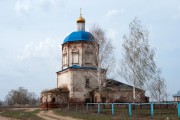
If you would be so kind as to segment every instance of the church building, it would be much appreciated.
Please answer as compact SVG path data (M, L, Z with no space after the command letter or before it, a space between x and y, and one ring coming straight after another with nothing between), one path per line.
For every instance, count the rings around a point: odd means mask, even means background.
M90 95L89 94L92 89L94 89L98 87L97 74L97 60L96 47L98 46L93 36L90 32L85 31L85 19L84 19L81 14L77 21L77 31L72 32L72 33L65 38L63 43L62 46L62 70L58 72L57 73L57 86L58 88L62 88L67 87L69 91L69 97L80 101L84 101L86 99L90 99ZM104 79L106 78L106 74L102 74L101 78Z
M106 78L106 70L101 68L100 69L100 74L98 74L98 54L99 46L94 37L91 33L85 30L85 20L80 13L80 17L76 20L77 26L77 30L68 35L64 40L62 44L62 70L57 72L57 88L49 90L46 90L41 93L41 106L42 106L48 103L50 107L57 107L58 104L65 103L69 102L71 100L75 101L88 102L114 102L117 100L124 102L128 102L133 101L128 96L132 97L132 86L127 85L118 81L112 80L106 84L107 79ZM142 93L138 101L145 101L145 91L137 89L137 94ZM104 89L105 93L100 97L100 94L98 94L98 86L104 84ZM101 78L101 82L100 82L98 78ZM100 75L100 77L97 76Z

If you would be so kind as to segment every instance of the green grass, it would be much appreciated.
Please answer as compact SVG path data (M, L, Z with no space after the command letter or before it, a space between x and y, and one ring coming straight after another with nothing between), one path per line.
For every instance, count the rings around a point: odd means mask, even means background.
M65 109L59 110L61 109L55 109L53 110L57 115L68 116L75 118L87 120L152 120L150 116L150 109L133 109L133 114L132 118L129 118L128 113L128 109L122 108L115 109L115 114L116 115L112 116L111 111L111 109L105 108L107 109L102 109L102 107L99 115L97 112L97 108L92 108L87 111L87 110L81 108L77 109ZM42 120L42 118L38 117L37 114L39 111L40 110L30 111L32 112L28 111L28 112L24 110L10 110L6 109L4 110L0 110L0 115L8 117L15 118L23 120ZM154 109L154 116L153 120L166 120L167 116L169 119L170 120L178 120L177 113L177 109Z
M135 109L133 110L133 114L132 118L129 118L128 113L128 109L115 109L115 114L116 115L112 116L111 111L111 109L101 109L101 110L100 114L97 113L97 109L92 109L88 111L84 110L72 110L65 109L61 110L59 109L55 109L54 111L57 115L70 116L76 118L87 120L152 120L152 118L150 116L150 109ZM166 120L167 116L169 119L170 120L178 120L177 113L177 109L155 109L154 111L154 115L153 120Z
M28 111L28 112L24 110L4 110L6 111L1 111L0 115L3 116L8 117L15 118L23 120L44 120L36 115L39 111L39 110L32 111Z
M94 113L92 112L83 111L77 110L79 111L73 110L66 110L68 109L64 110L54 109L56 110L52 110L56 113L54 114L65 116L70 116L70 117L82 119L87 120L111 120L112 118L112 116L101 114Z

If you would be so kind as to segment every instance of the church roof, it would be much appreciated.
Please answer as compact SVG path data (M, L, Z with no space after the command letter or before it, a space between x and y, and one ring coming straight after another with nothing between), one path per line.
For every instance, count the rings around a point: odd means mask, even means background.
M174 94L173 97L180 97L180 91L178 91L177 94Z
M76 31L74 32L73 32L65 38L63 44L69 42L82 41L93 41L94 39L93 35L89 32L83 31Z
M129 88L127 89L133 89L133 86L126 84L116 80L110 79L106 79L106 84L107 82L106 86L109 87L111 87L116 86L120 88L127 88L125 89ZM137 90L144 91L144 90L136 87Z
M96 67L84 66L73 65L69 67L59 71L56 73L64 71L71 68L75 69L79 69L92 70L97 70L97 68Z
M73 65L70 67L69 68L82 69L90 69L97 70L97 68L96 67L92 67L84 66Z
M57 88L46 90L44 90L41 92L42 94L47 93L58 93L62 92L60 93L65 92L69 92L68 88L64 87L65 88Z

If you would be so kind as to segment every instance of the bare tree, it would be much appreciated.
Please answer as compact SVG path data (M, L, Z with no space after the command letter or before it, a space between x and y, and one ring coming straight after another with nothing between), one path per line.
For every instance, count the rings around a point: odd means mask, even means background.
M91 33L93 34L95 42L93 42L93 47L94 45L93 50L94 52L93 57L94 57L93 59L95 60L94 65L97 69L97 71L95 75L98 81L99 92L101 95L101 89L104 85L103 84L104 81L103 78L102 78L104 74L110 75L110 74L112 71L112 69L111 69L114 62L113 49L113 48L112 44L111 39L108 38L105 33L105 30L104 30L98 26L96 25L94 25L90 30Z
M104 30L100 27L96 25L94 25L90 30L90 31L93 35L95 40L95 46L96 44L95 48L96 54L95 52L95 57L97 57L96 66L97 67L101 68L106 69L110 72L110 71L112 67L112 63L114 63L113 47L111 40L111 39L106 36L105 31L106 30Z
M22 104L27 104L28 102L28 94L27 96L28 92L27 89L22 88L24 87L20 87L16 90L11 90L6 97L6 99L9 105Z
M155 100L160 102L161 101L165 101L163 100L167 99L167 95L168 95L166 91L166 87L165 80L161 77L160 73L162 72L158 71L155 76L155 77L151 83L150 84L148 88L150 92L151 98Z
M37 99L35 93L28 92L28 90L22 87L20 87L16 90L13 90L9 91L8 95L6 95L5 102L9 105L16 105L16 104L20 105L24 105L34 103L35 100L36 102L38 101L34 99Z
M40 100L38 96L37 98L37 95L33 92L29 92L28 95L28 99L29 103L28 104L32 106L38 106L40 104Z
M135 91L136 87L143 89L145 89L146 88L149 81L153 79L153 76L156 72L156 65L154 59L155 54L155 50L154 49L150 47L149 42L149 38L148 40L149 35L148 31L142 26L140 21L139 20L135 18L129 25L130 32L128 36L125 35L124 37L123 50L123 57L120 64L120 73L125 80L132 85L133 85L133 99L135 103L136 96L137 98Z

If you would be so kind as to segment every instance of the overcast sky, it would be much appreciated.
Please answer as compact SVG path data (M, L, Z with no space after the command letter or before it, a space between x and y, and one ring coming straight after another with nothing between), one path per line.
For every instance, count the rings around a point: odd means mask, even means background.
M128 25L136 16L140 20L145 27L149 30L150 34L149 38L151 47L156 48L156 59L157 65L162 69L162 75L166 80L168 91L171 95L176 93L180 88L180 20L180 0L105 0L0 0L0 79L0 100L4 100L5 95L12 89L16 89L21 86L26 88L30 91L35 92L38 96L42 90L56 87L56 72L61 69L61 45L65 37L70 33L76 30L76 20L79 16L79 9L82 8L83 17L86 19L86 31L94 24L101 26L106 32L108 37L110 37L115 48L116 62L118 65L118 61L121 57L121 49L124 34L128 34Z

